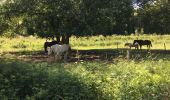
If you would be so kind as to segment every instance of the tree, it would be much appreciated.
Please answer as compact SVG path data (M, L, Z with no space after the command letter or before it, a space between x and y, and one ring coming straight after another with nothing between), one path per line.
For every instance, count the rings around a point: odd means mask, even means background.
M131 18L133 15L133 8L131 5L131 0L118 0L120 1L114 0L84 0L83 6L84 8L82 11L83 14L81 15L85 16L84 21L86 25L87 30L93 35L100 34L109 35L113 35L111 34L117 33L121 34L125 33L125 31L131 32L134 30L128 30L128 26L129 28L131 24L130 25Z
M36 34L41 37L56 37L59 42L62 35L62 39L61 41L65 42L64 41L68 42L69 37L72 35L80 36L89 35L96 35L100 34L107 35L111 35L116 33L118 34L122 34L134 32L132 21L133 21L133 10L132 1L130 0L74 0L8 0L1 6L3 9L1 12L1 17L4 18L7 23L8 28L3 30L9 30L9 28L13 30L16 34L21 34L20 31L23 30L22 34ZM14 27L9 27L10 25ZM15 24L18 23L20 24Z
M139 13L140 18L141 16L141 28L143 28L145 33L162 33L160 34L169 33L170 31L170 4L168 0L152 0L146 1L144 2L144 0L143 1L143 2L138 3L140 4Z

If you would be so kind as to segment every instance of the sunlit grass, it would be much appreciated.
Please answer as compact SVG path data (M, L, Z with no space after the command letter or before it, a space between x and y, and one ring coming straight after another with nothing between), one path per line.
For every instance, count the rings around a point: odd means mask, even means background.
M125 48L124 45L125 43L130 42L128 43L133 43L133 40L138 39L140 39L147 40L147 39L152 41L152 45L153 45L152 49L164 49L164 42L166 45L166 49L170 49L170 36L168 35L151 35L135 36L118 36L114 35L112 36L106 36L108 37L101 36L85 37L78 38L74 37L71 38L71 43L73 47L73 48L82 49L92 49L96 48L101 49L108 48L117 49L117 45L118 43L118 48ZM146 49L146 46L142 47L145 49Z
M43 44L45 41L44 39L33 37L23 37L11 38L1 37L0 40L0 52L4 52L11 51L9 52L24 51L30 51L43 50Z
M147 39L152 41L152 45L153 45L152 49L159 49L164 50L164 42L166 46L167 51L168 50L170 50L170 35L151 35L133 36L134 35L128 36L120 36L114 35L112 36L105 36L107 37L101 36L83 37L78 37L80 38L73 36L70 38L70 42L71 46L74 50L75 49L87 50L92 49L110 49L125 48L124 45L126 42L130 42L131 43L136 39L141 39L145 40ZM0 37L0 52L15 51L36 51L43 50L43 45L46 40L41 38L35 37L29 36L31 37L20 37L9 39L11 38ZM146 49L146 46L142 47L145 49Z
M168 35L150 35L136 36L130 35L132 36L120 36L114 35L112 36L105 36L107 37L101 36L84 37L80 37L78 38L74 36L71 37L70 40L71 47L74 49L88 50L89 49L110 49L125 48L124 45L126 42L130 42L131 43L136 39L147 39L152 41L152 45L153 45L152 49L165 49L164 44L165 42L166 48L168 51L170 48L170 36ZM0 40L0 52L15 51L32 51L43 50L43 44L47 40L36 37L29 36L31 37L19 37L10 39L10 38L1 37ZM146 46L142 47L145 49L146 49Z

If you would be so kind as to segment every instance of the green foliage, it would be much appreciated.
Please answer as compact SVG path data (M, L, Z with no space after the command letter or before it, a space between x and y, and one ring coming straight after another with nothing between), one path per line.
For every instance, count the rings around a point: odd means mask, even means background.
M150 0L152 1L146 0L147 1L143 0L146 2L142 3L141 2L142 8L143 9L138 9L138 15L139 13L138 17L140 17L137 19L141 21L137 23L142 25L139 26L144 29L144 33L153 33L168 34L170 31L169 26L170 28L170 26L169 22L170 24L169 18L170 20L170 13L169 15L170 9L170 4L168 0Z
M6 0L4 3L0 4L0 35L4 35L9 37L17 34L22 35L37 35L41 37L49 37L66 35L85 36L97 35L101 34L105 36L115 34L123 34L125 35L133 33L137 30L138 32L145 33L150 34L148 33L153 33L168 34L170 31L170 26L169 22L170 16L169 12L170 12L170 4L168 0L103 0L59 0ZM134 9L136 7L131 5L138 5L138 9Z
M39 36L44 37L50 37L56 35L60 35L65 34L69 35L73 34L78 36L91 35L97 35L99 34L110 35L114 33L130 33L134 31L135 30L129 28L133 26L130 24L132 20L133 7L131 5L132 1L130 0L123 0L119 1L115 0L104 0L106 1L100 0L59 0L61 1L55 0L11 0L7 1L0 7L2 8L0 12L1 14L2 19L0 21L3 21L2 26L4 26L5 27L1 29L2 33L8 33L8 31L15 34L27 35L27 34L31 35L36 34Z
M0 97L3 99L44 99L42 100L50 99L54 100L55 99L64 99L69 100L67 99L73 100L78 99L85 100L89 99L98 100L111 100L116 99L125 100L123 99L130 100L143 99L156 100L160 100L169 99L170 80L169 76L170 74L169 65L170 65L169 61L165 61L159 60L155 66L155 61L144 61L140 62L128 61L122 61L115 64L110 64L101 62L86 62L66 64L67 63L55 63L51 64L47 63L32 63L32 64L14 60L5 59L5 60L1 59L0 66Z

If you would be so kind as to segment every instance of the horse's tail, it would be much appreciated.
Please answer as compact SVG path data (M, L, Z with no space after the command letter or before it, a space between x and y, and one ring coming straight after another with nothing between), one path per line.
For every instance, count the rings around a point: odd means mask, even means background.
M44 51L47 52L48 42L45 42L44 45Z

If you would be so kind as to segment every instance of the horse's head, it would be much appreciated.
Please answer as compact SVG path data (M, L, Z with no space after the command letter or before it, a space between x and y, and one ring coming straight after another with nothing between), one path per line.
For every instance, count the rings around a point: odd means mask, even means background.
M51 55L52 53L51 47L48 47L47 49L48 55Z
M134 40L133 43L134 46L137 42L138 44L137 40Z
M134 44L135 45L139 45L136 41Z
M130 43L125 43L124 45L125 47L130 45Z

